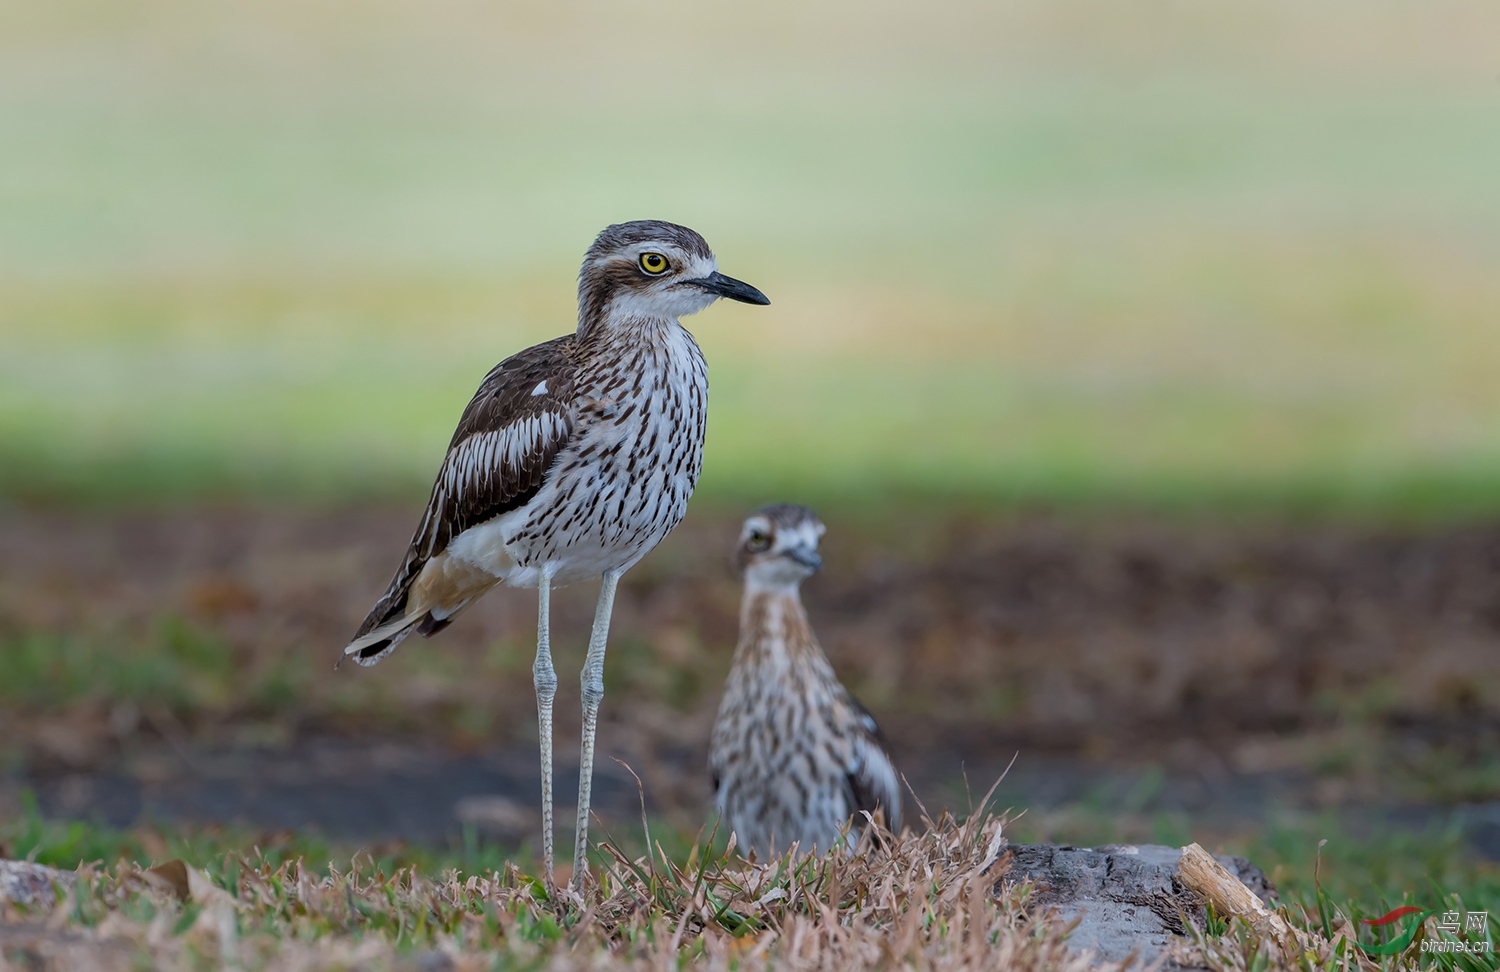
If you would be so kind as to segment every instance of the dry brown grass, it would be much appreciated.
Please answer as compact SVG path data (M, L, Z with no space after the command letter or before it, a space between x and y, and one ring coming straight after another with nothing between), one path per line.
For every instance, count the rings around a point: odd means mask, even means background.
M408 867L387 875L365 858L321 872L297 862L278 865L229 855L212 878L195 869L84 866L75 889L60 895L57 904L0 913L0 964L35 970L244 968L284 970L319 969L771 969L1081 970L1111 967L1067 947L1068 927L1028 907L1029 888L996 889L1006 866L1004 818L977 814L961 823L946 815L866 853L752 863L733 854L691 856L680 866L663 853L633 860L604 843L608 863L586 894L549 893L512 863L497 873L423 875ZM1208 962L1213 969L1282 968L1272 945L1237 927L1213 942L1182 946L1182 958ZM1307 918L1286 913L1300 927Z
M55 906L27 914L12 906L2 950L23 968L134 968L189 969L227 965L271 969L342 968L678 968L780 968L1085 969L1093 963L1066 950L1064 929L1027 918L1024 891L991 895L1002 866L1002 819L984 818L960 826L948 818L921 837L909 836L884 851L797 861L791 856L756 865L729 854L675 865L664 855L630 860L607 844L610 862L586 894L548 893L539 882L509 864L502 873L427 877L407 868L387 876L357 858L347 870L331 866L325 876L294 862L277 866L227 860L219 882L171 880L130 866L81 868L78 888Z
M1003 817L976 813L962 823L945 814L935 821L924 815L924 831L820 858L785 856L759 864L733 854L691 854L679 865L663 851L631 860L610 843L599 845L608 862L585 893L552 892L512 863L489 873L443 872L433 877L408 866L386 873L368 856L324 870L230 853L208 873L178 860L153 867L84 865L55 901L29 907L0 902L0 970L251 969L471 970L488 969L786 969L1053 970L1148 968L1149 962L1106 963L1067 945L1071 927L1035 905L1028 885L1000 886L1009 864ZM1374 968L1352 940L1360 913L1329 907L1323 917L1292 906L1275 912L1317 949L1290 957L1249 924L1216 920L1169 948L1171 957L1189 967L1225 972ZM1395 970L1417 968L1414 950L1381 966Z

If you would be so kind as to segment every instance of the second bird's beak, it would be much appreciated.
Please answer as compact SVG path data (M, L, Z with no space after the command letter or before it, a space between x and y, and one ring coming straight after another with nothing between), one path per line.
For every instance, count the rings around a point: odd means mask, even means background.
M798 547L786 549L786 557L814 572L819 571L823 563L821 557L816 551Z
M707 277L690 280L686 282L714 295L746 303L760 305L767 305L771 302L763 293L756 288L744 282L715 271Z

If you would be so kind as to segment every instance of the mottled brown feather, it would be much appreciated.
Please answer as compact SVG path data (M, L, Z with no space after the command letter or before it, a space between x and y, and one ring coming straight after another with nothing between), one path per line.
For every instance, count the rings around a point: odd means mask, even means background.
M883 735L867 710L840 684L816 639L796 593L747 595L742 605L741 637L736 650L730 682L714 728L710 766L714 791L729 825L742 827L741 844L765 853L769 835L781 827L782 848L796 834L821 827L826 833L846 821L854 832L864 830L867 811L889 829L900 830L901 798ZM822 819L813 794L825 794L841 788L846 812L837 819ZM837 754L836 765L817 768L801 754L824 747ZM788 791L797 795L787 803Z
M384 596L375 605L354 635L356 639L403 616L412 584L427 562L446 549L451 540L470 528L524 505L537 493L550 466L566 444L572 427L571 402L579 352L579 341L570 334L524 350L499 363L486 376L461 417L436 480L425 513L403 559ZM453 464L461 457L461 445L476 436L504 431L545 413L562 418L564 433L535 440L515 460L474 463L459 472L456 492L444 487L454 478ZM417 631L427 636L443 628L452 619L434 619L429 615L421 621ZM356 656L363 661L375 657L390 646L382 642L367 647ZM534 392L545 381L545 394Z

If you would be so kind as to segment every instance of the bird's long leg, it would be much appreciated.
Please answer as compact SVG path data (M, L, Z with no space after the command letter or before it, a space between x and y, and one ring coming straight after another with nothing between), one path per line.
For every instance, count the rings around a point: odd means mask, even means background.
M550 575L544 571L540 575L538 587L538 644L533 669L534 684L537 697L541 769L543 834L542 843L546 885L550 889L554 887L553 741L553 706L558 682L553 665L550 647Z
M587 838L598 709L603 695L603 668L608 631L616 588L620 572L610 571L604 574L585 663L581 676L583 712L582 741L574 869L570 885L576 890L583 890L587 873Z

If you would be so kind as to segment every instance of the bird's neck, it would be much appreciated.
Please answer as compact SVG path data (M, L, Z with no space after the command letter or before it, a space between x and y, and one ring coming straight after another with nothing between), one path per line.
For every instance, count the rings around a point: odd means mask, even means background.
M700 408L707 386L707 366L701 351L690 333L673 319L664 317L632 317L610 319L578 339L578 346L584 357L603 370L601 376L609 384L621 369L638 374L662 370L668 377L668 383L675 387L697 386L700 391L695 407ZM650 388L649 383L635 382L631 385L639 390Z
M823 654L812 631L796 585L775 585L747 584L741 607L740 641L735 654L734 665L789 664L823 661Z
M598 308L581 307L576 335L580 343L606 345L659 341L682 327L676 318L655 313L641 313L608 305Z

